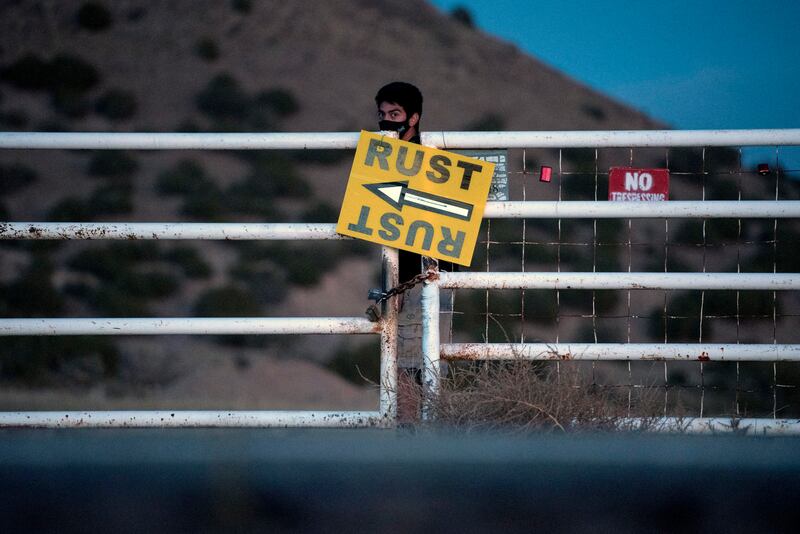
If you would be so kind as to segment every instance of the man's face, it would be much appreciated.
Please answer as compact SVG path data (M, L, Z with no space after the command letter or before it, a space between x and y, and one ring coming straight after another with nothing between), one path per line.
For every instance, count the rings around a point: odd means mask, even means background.
M407 118L407 114L403 107L396 103L382 102L378 107L378 121L387 120L395 122L405 122Z

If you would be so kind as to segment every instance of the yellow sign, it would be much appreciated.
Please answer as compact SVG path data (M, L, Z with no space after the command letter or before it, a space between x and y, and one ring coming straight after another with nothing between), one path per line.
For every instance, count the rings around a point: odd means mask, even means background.
M336 230L341 234L468 266L471 262L494 169L494 164L457 154L390 138L362 130L349 178Z

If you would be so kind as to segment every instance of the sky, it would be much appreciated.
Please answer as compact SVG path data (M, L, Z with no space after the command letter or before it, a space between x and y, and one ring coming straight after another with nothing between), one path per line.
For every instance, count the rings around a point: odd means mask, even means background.
M580 81L679 129L800 128L800 38L796 34L800 21L800 0L766 0L760 1L726 0L666 1L638 0L577 1L563 0L431 0L434 5L447 13L455 6L466 6L478 28L509 42Z

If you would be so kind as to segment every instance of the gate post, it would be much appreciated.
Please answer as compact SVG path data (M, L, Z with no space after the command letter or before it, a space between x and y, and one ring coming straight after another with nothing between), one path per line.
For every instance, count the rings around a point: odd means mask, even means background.
M440 296L438 281L438 267L435 265L428 269L429 273L433 272L437 276L431 276L424 284L422 291L421 305L422 323L422 372L423 402L422 417L424 421L432 417L435 400L439 392L440 382L440 330L439 326Z

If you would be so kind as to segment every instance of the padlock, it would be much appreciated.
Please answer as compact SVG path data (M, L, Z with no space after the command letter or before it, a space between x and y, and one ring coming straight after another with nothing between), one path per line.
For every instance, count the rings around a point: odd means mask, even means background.
M371 300L376 301L376 302L381 299L384 295L385 294L381 289L373 288L368 290L368 299Z
M368 319L372 322L377 322L380 320L381 314L380 310L378 306L373 304L367 308L365 312Z

